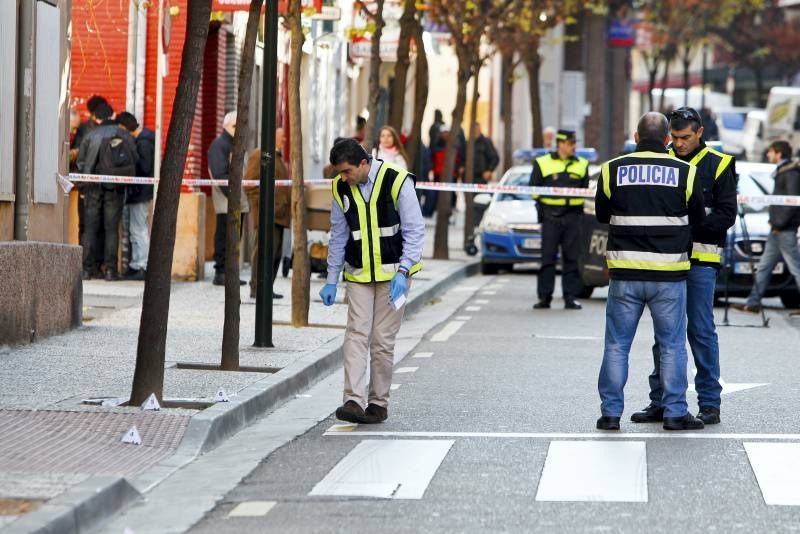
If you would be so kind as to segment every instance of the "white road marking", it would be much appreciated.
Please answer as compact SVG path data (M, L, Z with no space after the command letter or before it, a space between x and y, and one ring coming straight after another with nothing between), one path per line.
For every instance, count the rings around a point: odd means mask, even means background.
M644 441L622 442L600 441L596 442L552 441L550 445L536 496L536 501L577 501L648 502L647 482L646 446Z
M274 501L247 501L239 503L228 515L228 517L256 517L265 516L277 503Z
M727 383L724 379L720 377L719 382L722 387L721 395L725 395L745 390L769 385L769 383ZM694 380L693 379L689 381L688 391L695 392ZM696 376L697 372L696 368L691 368L692 377Z
M412 357L415 358L430 358L435 354L432 352L419 352L414 354Z
M313 488L309 495L357 496L374 497L390 499L421 499L434 475L453 444L454 440L366 440L361 442L343 459Z
M501 432L438 432L416 431L401 432L397 431L362 431L338 430L337 427L346 425L334 425L325 432L325 436L348 436L388 437L429 438L485 438L508 439L563 439L572 440L581 439L590 440L667 439L710 439L733 440L763 440L800 441L800 434L754 434L738 433L728 434L708 432L657 432L583 433L569 433L545 432L539 433L531 432L527 433Z
M496 295L497 293L496 291L486 290L481 292L481 295L491 296L492 295Z
M476 291L480 288L476 286L462 286L460 287L455 288L451 291L462 292Z
M431 342L442 342L446 341L454 334L465 324L463 321L458 321L454 320L449 322L438 332L431 337Z
M481 310L481 306L466 306L465 309L465 311L472 312L476 312Z
M400 367L394 371L394 374L405 374L412 373L416 372L419 368L420 367Z
M396 390L400 388L401 384L391 384L390 386L390 390L392 391Z
M457 316L456 315L455 320L462 321L468 321L472 319L472 317L471 316L467 316L461 315L463 316Z
M533 334L532 338L533 337L539 339L565 340L600 340L600 337L592 336L565 336L551 335Z
M485 299L476 299L474 302L477 304L483 304L481 305L488 304L490 301L486 299Z
M743 443L752 468L757 480L764 500L767 505L779 505L800 506L800 443Z
M338 433L349 432L353 432L357 428L358 424L356 423L338 423L333 425L329 428L327 432L334 432Z
M496 280L495 283L498 283L503 284L508 282L510 280L507 278L500 278Z

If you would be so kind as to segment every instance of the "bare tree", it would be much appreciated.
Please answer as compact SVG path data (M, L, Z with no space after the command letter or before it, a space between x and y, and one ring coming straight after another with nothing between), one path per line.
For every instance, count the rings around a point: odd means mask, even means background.
M410 46L417 22L415 17L416 5L415 0L404 0L404 9L400 21L400 30L394 74L388 124L395 128L398 132L402 130L406 91L407 76L410 66Z
M365 130L364 145L368 151L372 149L378 129L381 125L377 124L378 104L380 93L380 69L382 61L380 54L380 41L385 23L383 16L383 9L385 0L375 0L375 11L370 11L362 0L357 0L357 4L370 20L373 28L371 39L371 51L369 77L369 83L368 118Z
M422 123L427 103L429 88L429 71L427 55L423 40L423 29L419 14L415 19L415 24L413 28L413 36L416 47L415 78L414 105L412 125L406 144L406 149L409 159L409 164L416 162L419 156L418 152L421 142Z
M163 386L166 338L168 325L172 264L180 189L202 73L204 52L208 33L211 8L211 0L196 0L187 5L187 25L180 70L162 165L158 196L156 202L151 233L151 244L148 260L137 349L137 356L130 400L130 404L140 404L153 392L159 399L163 399Z
M310 302L310 262L307 243L306 203L304 189L300 89L302 50L304 36L301 21L302 6L300 0L289 0L286 18L286 22L291 33L291 53L288 84L291 161L292 189L292 229L293 241L292 286L291 298L292 302L291 320L294 327L307 326Z
M247 141L250 135L249 108L256 41L263 0L251 0L240 66L237 102L237 119L230 165L225 258L225 309L223 333L221 365L222 370L239 370L240 312L239 258L240 252L242 174Z

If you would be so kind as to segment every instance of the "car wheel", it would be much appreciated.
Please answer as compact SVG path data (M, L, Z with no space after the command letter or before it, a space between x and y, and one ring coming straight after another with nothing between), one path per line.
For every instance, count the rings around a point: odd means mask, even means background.
M465 251L469 256L473 256L477 255L478 251L478 247L474 244L470 244L465 247Z
M782 303L785 308L793 309L800 308L800 292L795 289L791 289L780 293L780 299Z
M591 296L594 290L594 286L584 286L582 290L578 293L578 298L583 299L589 299Z
M481 273L484 275L493 275L499 273L499 265L485 262L481 262Z

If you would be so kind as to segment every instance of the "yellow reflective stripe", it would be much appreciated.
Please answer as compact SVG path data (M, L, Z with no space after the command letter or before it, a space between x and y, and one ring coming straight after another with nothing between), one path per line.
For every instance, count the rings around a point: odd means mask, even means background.
M406 179L408 175L408 171L404 171L399 173L394 182L391 191L391 195L395 209L397 209L397 204L399 196L400 190Z
M563 206L567 204L567 199L565 198L539 197L538 201L546 205L559 206Z
M689 163L696 166L710 150L708 147L704 147Z
M721 156L722 159L717 168L715 175L715 180L717 180L725 170L726 170L733 160L733 156L728 155L723 153Z
M691 266L689 261L673 263L669 262L668 263L630 260L607 260L608 268L611 269L633 269L642 270L665 271L680 271L689 270Z
M336 201L340 208L344 211L344 207L343 202L340 195L338 191L338 185L341 180L341 175L337 175L333 178L332 185L332 193L333 197Z
M364 239L362 234L361 244L362 266L362 271L356 274L352 273L345 273L345 278L351 281L360 282L367 282L371 281L369 248L369 243L367 239ZM360 190L357 185L350 185L351 191L357 210L359 222L359 226L362 232L365 228L369 228L369 223L367 215L367 207Z
M375 281L384 281L385 277L383 272L380 251L380 243L381 231L378 225L377 212L378 209L377 204L378 198L382 189L382 185L386 172L389 167L385 162L381 166L373 186L371 197L369 202L370 206L371 219L368 223L372 241L372 263L374 270L374 277Z
M674 263L685 262L689 260L689 253L663 253L644 251L616 250L608 250L606 254L607 258L611 261L642 261L652 263Z
M697 242L692 242L692 251L691 258L699 261L715 263L721 263L721 258L722 248L715 244L709 244Z
M610 185L610 168L609 163L605 163L602 167L601 174L601 179L603 188L603 192L605 196L609 199L611 198Z
M711 263L721 263L721 254L708 253L696 252L693 251L691 255L691 259L704 262Z
M644 151L642 152L634 152L621 157L649 158L674 159L676 158L668 153L664 153L648 151ZM619 159L618 157L614 159Z
M687 203L688 203L692 193L694 181L697 169L693 164L689 169L689 173L687 181L686 195L686 199Z

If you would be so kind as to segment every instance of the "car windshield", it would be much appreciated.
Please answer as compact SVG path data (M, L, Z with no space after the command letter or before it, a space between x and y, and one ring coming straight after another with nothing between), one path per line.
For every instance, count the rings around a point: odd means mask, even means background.
M530 174L526 173L516 173L510 175L502 181L502 185L516 185L525 186L529 185ZM531 194L521 193L498 193L494 200L497 202L509 201L516 200L532 200Z
M762 196L771 194L773 187L773 182L772 173L767 171L744 171L739 173L738 182L738 192L740 195L755 196ZM763 204L743 204L744 213L767 212L768 206Z
M746 117L746 113L734 112L721 112L720 115L721 122L724 128L732 130L743 130L745 122Z

